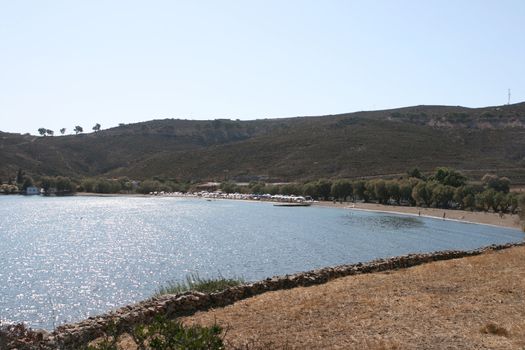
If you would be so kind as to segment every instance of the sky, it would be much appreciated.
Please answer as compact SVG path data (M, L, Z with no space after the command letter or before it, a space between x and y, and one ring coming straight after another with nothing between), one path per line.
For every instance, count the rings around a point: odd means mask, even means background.
M126 123L168 118L195 119L251 119L333 114L365 110L374 110L425 104L476 107L507 104L507 90L511 88L511 104L525 100L525 0L424 0L301 1L287 0L244 1L106 0L0 0L0 131L36 134L39 127L55 130L65 127L69 135L76 124L89 131L98 122L103 129Z

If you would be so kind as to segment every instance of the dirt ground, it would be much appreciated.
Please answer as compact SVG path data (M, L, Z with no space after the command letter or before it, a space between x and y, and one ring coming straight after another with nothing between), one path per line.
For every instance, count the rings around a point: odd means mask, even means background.
M438 262L401 270L340 278L323 285L267 293L241 301L227 307L198 313L183 320L187 323L212 324L216 322L228 329L226 337L227 341L236 347L249 344L248 349L525 349L525 246L467 258Z

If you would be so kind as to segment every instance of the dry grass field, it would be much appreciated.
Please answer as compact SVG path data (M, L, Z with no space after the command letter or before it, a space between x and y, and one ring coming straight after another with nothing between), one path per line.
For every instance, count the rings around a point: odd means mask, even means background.
M196 323L207 325L217 323L228 329L226 338L232 348L261 349L525 349L525 246L467 258L438 262L401 270L340 278L323 285L267 293L239 302L227 307L199 313L184 319L187 324Z

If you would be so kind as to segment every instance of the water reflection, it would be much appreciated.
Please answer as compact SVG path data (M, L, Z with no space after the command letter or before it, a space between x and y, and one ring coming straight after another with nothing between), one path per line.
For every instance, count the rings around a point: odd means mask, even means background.
M368 225L375 228L380 229L396 230L407 229L412 229L422 227L424 227L424 221L420 218L407 216L395 215L381 214L377 214L373 216L369 216L355 215L352 214L347 216L347 225Z
M49 329L65 321L71 322L149 297L162 284L169 280L183 280L189 272L197 272L202 276L216 275L218 271L225 276L240 276L248 280L256 280L275 275L414 252L450 249L471 249L489 244L518 241L524 238L520 231L422 218L314 207L298 208L273 207L270 203L188 200L171 198L81 197L55 198L31 198L15 196L2 196L0 203L0 320L27 321L33 326Z

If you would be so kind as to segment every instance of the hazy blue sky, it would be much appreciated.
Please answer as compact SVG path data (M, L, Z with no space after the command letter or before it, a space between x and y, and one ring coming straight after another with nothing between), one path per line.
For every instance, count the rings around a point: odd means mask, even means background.
M162 118L212 119L216 118L247 119L307 115L317 115L425 104L462 105L472 107L503 104L507 102L507 88L512 90L512 102L525 101L525 1L440 0L436 1L283 1L198 1L66 0L26 1L0 0L0 131L35 133L39 127L55 129L66 127L70 133L76 124L88 129L98 122L105 128L118 124Z

